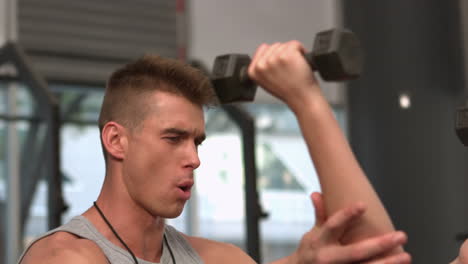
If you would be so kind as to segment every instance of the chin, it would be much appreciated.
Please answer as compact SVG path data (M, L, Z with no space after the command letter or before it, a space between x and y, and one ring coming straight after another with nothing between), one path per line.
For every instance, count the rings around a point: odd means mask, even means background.
M157 216L169 219L172 219L177 217L181 215L183 211L184 207L185 206L175 206L177 207L169 208L154 208L153 212L152 210L152 215L156 217Z
M170 219L176 218L180 216L182 212L182 210L175 210L177 211L172 211L163 213L161 216L165 218Z

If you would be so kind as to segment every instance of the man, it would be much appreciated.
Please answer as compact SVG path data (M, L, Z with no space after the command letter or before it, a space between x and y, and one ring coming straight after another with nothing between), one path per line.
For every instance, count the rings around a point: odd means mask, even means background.
M164 219L178 217L190 195L190 190L194 182L193 172L200 164L196 148L205 138L203 106L212 105L215 97L208 78L196 70L177 61L151 56L147 56L115 72L109 79L99 121L103 149L106 162L106 175L101 192L94 206L65 225L48 233L33 243L20 260L21 263L224 263L255 263L250 257L238 248L232 245L184 235L164 223ZM410 263L410 257L400 249L407 240L403 232L396 232L378 199L357 165L322 95L312 72L302 56L304 50L300 43L293 41L286 43L260 46L249 68L249 76L263 87L286 103L293 110L297 117L317 168L324 192L324 202L319 194L313 194L312 199L317 211L317 224L312 230L304 235L298 248L292 255L279 260L274 263L346 263L365 262L370 264L397 263ZM348 183L347 195L338 194L333 188L335 179ZM378 201L364 206L357 201L374 198Z

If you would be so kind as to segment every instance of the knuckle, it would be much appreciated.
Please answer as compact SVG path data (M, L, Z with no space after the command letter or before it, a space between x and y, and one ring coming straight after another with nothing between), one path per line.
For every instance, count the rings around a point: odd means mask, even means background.
M262 60L257 63L256 67L254 67L253 71L255 75L258 75L264 73L266 71L267 71L268 66L266 62L267 61Z
M301 41L300 43L298 40L292 40L288 42L288 46L289 45L295 48L302 47Z
M356 248L352 250L350 254L352 259L357 260L361 260L365 258L367 254L366 255L367 251L361 248Z
M316 236L311 236L307 239L309 244L312 245L316 245L320 244L321 240L321 239L318 235Z
M328 264L332 263L332 260L329 254L328 254L324 251L318 251L316 257L316 263L319 264Z
M336 221L330 221L332 220L328 221L324 224L324 229L328 230L333 232L333 231L337 229Z
M271 67L273 67L278 64L278 56L275 54L274 54L270 56L267 61L267 65Z
M294 40L289 41L290 44L295 45L301 45L301 43L297 40L294 39Z
M311 245L312 246L319 245L319 244L321 241L321 237L319 233L319 232L310 231L303 235L302 240L303 244Z
M270 46L266 43L263 43L259 45L259 49L264 49L269 47Z
M279 42L274 42L272 45L272 47L276 47L281 45L281 43Z
M287 63L289 59L289 56L287 54L283 53L279 55L277 59L278 63L283 64Z
M396 242L391 239L391 237L383 237L378 240L377 241L375 244L376 251L383 251L390 248L394 247L397 245Z
M253 67L249 66L248 70L247 71L249 77L254 79L256 77L256 73Z
M342 225L338 218L331 218L333 219L329 219L327 222L326 221L324 225L326 229L332 230L336 230L337 229Z

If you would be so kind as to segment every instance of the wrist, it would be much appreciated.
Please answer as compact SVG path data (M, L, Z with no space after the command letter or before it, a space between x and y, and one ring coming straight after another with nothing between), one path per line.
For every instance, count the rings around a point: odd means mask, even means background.
M320 115L325 112L328 112L330 107L328 102L321 92L319 90L318 92L314 91L303 95L298 97L293 100L286 102L287 104L299 120L303 115L309 117L316 115Z

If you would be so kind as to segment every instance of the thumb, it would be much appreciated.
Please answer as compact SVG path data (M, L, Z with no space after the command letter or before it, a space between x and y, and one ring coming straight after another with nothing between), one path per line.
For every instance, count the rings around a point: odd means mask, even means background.
M322 194L318 192L315 192L310 195L315 211L315 224L316 226L320 226L324 223L325 223L327 219L327 215L325 209L324 203L323 201Z

